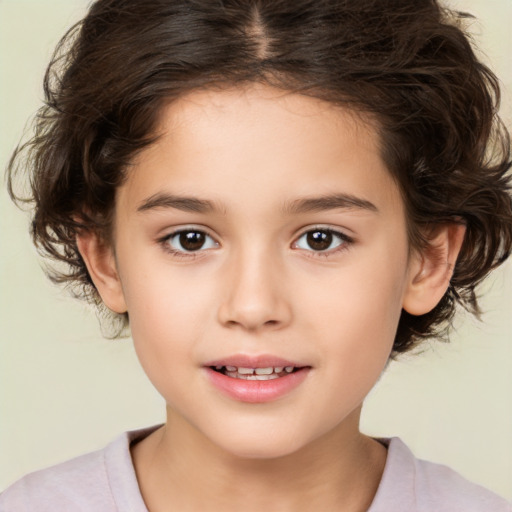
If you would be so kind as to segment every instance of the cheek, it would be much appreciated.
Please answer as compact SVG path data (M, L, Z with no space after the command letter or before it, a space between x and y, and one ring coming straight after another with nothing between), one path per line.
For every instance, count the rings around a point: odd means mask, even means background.
M198 303L191 300L192 290L169 278L165 266L158 266L153 262L144 266L144 259L139 257L135 266L133 261L125 260L120 267L124 294L127 305L131 332L136 352L140 362L146 373L155 386L161 390L161 379L179 378L183 367L182 363L187 349L193 345L194 329L198 329L198 323L193 321L195 309Z
M172 270L164 261L159 263L153 260L144 266L142 256L133 261L125 260L120 270L124 270L123 289L128 309L131 333L138 358L145 372L153 384L164 396L169 403L173 403L173 398L165 395L168 389L179 390L183 382L190 379L190 366L195 364L200 365L201 361L196 360L198 347L207 337L208 324L207 315L212 315L212 291L208 280L191 278L186 268Z
M168 341L169 336L179 339L183 327L190 329L200 327L192 319L197 317L198 313L208 295L207 291L208 281L193 275L193 268L170 266L164 255L155 256L152 251L146 251L150 254L142 254L138 257L126 259L120 267L124 293L130 318L130 324L134 337L146 337L157 341L162 337Z
M361 268L352 266L345 272L340 272L337 278L331 278L329 286L330 294L320 293L321 289L317 287L316 301L311 301L309 306L311 312L308 317L303 309L302 331L311 334L305 338L315 336L315 343L323 357L319 357L318 386L331 391L321 396L312 397L313 408L310 412L312 416L320 416L328 411L328 419L324 425L336 425L361 404L380 377L389 359L401 311L401 302L403 282L402 273L398 267L394 270L391 264L380 258L381 265L374 264L373 271L369 271L364 259L360 259ZM387 269L386 277L382 279L381 272Z
M393 337L402 307L402 302L406 281L406 257L397 262L395 257L387 257L384 251L358 255L353 256L354 261L344 267L324 275L320 278L316 276L304 282L305 286L298 294L306 299L304 310L315 311L323 320L319 326L326 335L332 332L342 336L346 334L347 338L354 339L349 333L382 333L374 340Z
M405 243L399 243L395 248L382 244L372 250L358 252L346 266L328 275L324 282L320 279L312 279L308 283L309 294L304 289L298 293L308 298L301 315L303 319L308 319L309 326L305 322L303 326L306 331L315 332L319 343L325 342L325 350L332 354L332 359L345 375L355 375L359 380L366 374L370 379L377 379L386 363L392 348L402 308L402 301L407 279L407 247Z
M322 316L323 323L327 326L331 326L324 335L318 338L319 343L325 342L324 351L330 356L324 360L331 382L341 388L344 395L352 395L357 402L371 389L380 376L389 358L393 344L400 313L400 308L391 306L383 297L376 297L376 293L369 296L359 290L348 298L341 297L337 307L327 308Z

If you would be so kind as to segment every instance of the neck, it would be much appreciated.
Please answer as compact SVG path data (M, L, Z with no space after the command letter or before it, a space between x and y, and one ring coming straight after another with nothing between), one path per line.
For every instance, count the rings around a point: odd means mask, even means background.
M163 512L170 510L238 511L275 510L277 502L281 511L324 510L341 510L349 512L362 512L367 510L374 497L384 469L386 450L381 444L361 434L358 429L360 409L358 409L337 428L292 454L270 459L259 459L238 457L215 445L181 418L176 418L169 410L167 424L133 447L132 454L141 492L150 512Z

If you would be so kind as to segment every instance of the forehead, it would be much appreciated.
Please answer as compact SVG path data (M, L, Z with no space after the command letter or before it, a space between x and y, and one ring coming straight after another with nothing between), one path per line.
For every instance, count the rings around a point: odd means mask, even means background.
M262 206L271 199L280 204L298 197L313 195L327 195L338 192L351 194L372 202L385 203L398 198L395 185L381 157L378 124L366 115L342 108L318 99L260 85L253 85L241 88L195 91L161 108L157 130L158 140L135 158L119 199L131 202L126 207L136 208L142 199L165 189L174 194L203 196L223 207L247 211L250 206Z
M369 114L341 107L319 99L256 83L252 83L246 86L221 89L209 89L194 91L167 105L161 110L156 133L173 135L176 142L186 142L191 141L188 137L180 140L179 135L187 135L187 130L193 129L196 139L201 139L201 144L208 146L224 145L229 136L234 143L250 139L261 144L265 143L285 149L290 146L307 139L308 143L302 150L321 148L324 153L330 141L324 139L327 133L334 137L349 134L357 138L360 146L369 149L377 149L380 140L376 121L372 120ZM216 127L212 131L212 123Z

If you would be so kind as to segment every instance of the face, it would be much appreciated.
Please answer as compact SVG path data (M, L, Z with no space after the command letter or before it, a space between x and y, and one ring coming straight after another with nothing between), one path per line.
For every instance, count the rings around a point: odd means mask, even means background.
M117 195L115 215L115 259L136 350L145 371L168 405L169 419L231 453L253 457L274 457L292 453L328 436L355 431L360 404L380 376L390 354L410 274L405 219L399 192L380 156L376 129L370 121L321 101L260 86L242 89L194 92L162 110L159 140L137 157Z

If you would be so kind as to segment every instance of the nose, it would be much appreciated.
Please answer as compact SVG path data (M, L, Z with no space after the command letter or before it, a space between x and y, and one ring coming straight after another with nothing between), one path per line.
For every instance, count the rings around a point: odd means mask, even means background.
M238 327L248 331L257 331L263 329L279 329L289 324L292 317L291 305L286 290L286 281L283 270L276 260L263 251L259 250L235 257L225 264L228 266L227 277L224 282L222 299L218 311L219 322L226 327Z

